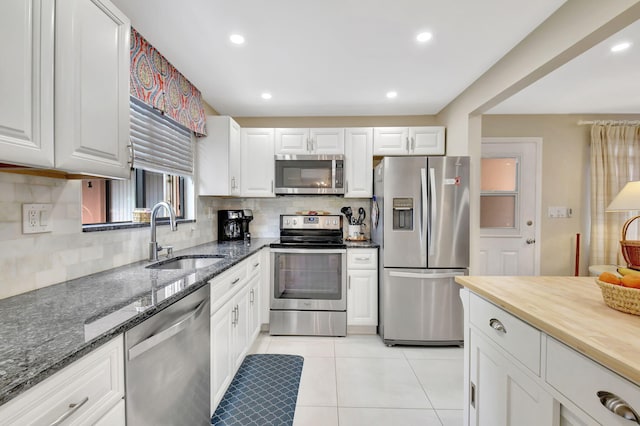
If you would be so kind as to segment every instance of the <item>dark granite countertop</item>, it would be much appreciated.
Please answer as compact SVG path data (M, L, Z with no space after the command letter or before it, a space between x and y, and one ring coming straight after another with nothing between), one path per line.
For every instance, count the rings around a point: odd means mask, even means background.
M379 248L379 244L376 243L371 240L357 241L353 241L345 240L345 245L346 243L347 248Z
M208 267L195 270L162 270L145 268L150 262L142 261L65 282L5 299L0 300L0 406L8 401L118 335L126 331L185 296L207 284L210 279L224 271L270 244L274 239L254 239L249 247L241 242L210 243L175 252L175 256L190 254L217 254L226 255L224 259Z

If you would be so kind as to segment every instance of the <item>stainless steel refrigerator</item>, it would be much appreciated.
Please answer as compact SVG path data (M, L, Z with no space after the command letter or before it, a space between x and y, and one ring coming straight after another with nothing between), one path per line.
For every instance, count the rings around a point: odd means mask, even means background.
M463 310L459 295L460 286L454 281L455 275L467 275L469 262L469 157L385 157L375 169L373 212L379 211L378 218L372 218L372 239L380 245L379 310L379 332L385 344L440 345L460 345L463 340Z

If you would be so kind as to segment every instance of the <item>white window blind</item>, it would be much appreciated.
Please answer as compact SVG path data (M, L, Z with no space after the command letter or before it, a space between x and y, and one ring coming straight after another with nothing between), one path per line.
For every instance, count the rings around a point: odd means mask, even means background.
M175 123L152 108L133 98L130 98L130 136L133 148L133 167L155 172L183 176L193 176L193 152L192 135L190 131Z

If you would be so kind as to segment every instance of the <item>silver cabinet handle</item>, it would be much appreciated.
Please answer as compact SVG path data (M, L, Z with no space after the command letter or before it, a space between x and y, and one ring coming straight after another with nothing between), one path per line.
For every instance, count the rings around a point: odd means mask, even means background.
M129 349L128 354L129 360L132 360L161 343L167 340L187 328L202 314L204 307L208 305L208 299L205 299L192 311L183 318L170 326L137 344Z
M350 291L351 287L351 276L349 276L348 279L348 288Z
M274 183L272 179L271 184L271 191L273 194L274 190Z
M371 259L368 257L355 257L355 260L362 261L367 261Z
M410 148L409 142L409 138L407 135L406 140L406 151L409 152Z
M240 280L239 276L238 278L237 278L231 282L231 286L233 286L239 282Z
M232 325L236 326L237 324L237 311L238 307L237 305L233 308L232 313Z
M602 405L613 413L627 420L640 424L640 416L630 407L628 403L613 393L605 391L597 391L597 395Z
M415 137L411 137L411 150L414 151L415 151Z
M475 403L476 401L476 387L474 383L472 382L470 382L470 404L474 409L476 405Z
M489 324L492 328L505 334L507 333L507 331L503 324L499 320L495 318L491 318L489 322Z
M255 299L254 293L254 289L251 289L250 294L250 303L253 304Z
M85 404L90 398L87 396L77 403L72 403L68 405L68 409L58 418L54 422L49 425L51 426L56 426L60 425L67 419L71 416Z
M260 265L259 261L258 263L256 263L252 266L255 268L256 268Z
M235 312L236 318L235 322L236 320L236 326L239 322L239 305L236 305Z

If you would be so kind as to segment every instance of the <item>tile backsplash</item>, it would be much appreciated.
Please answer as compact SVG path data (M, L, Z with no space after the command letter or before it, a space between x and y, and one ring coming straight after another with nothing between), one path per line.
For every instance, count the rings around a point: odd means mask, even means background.
M149 227L95 232L82 232L81 213L81 180L64 180L0 172L0 299L23 293L50 285L142 260L148 257ZM197 197L196 222L180 224L177 232L171 232L166 225L157 228L157 240L163 245L171 245L177 250L212 241L217 240L217 210L248 208L254 211L254 219L250 224L251 233L256 237L277 237L279 230L279 214L306 210L325 210L339 215L342 206L351 206L354 211L363 206L369 215L369 199L348 199L332 196L290 196L284 197L257 199ZM38 234L22 234L22 203L50 203L54 205L51 217L53 232ZM365 231L369 235L369 220L367 216Z

